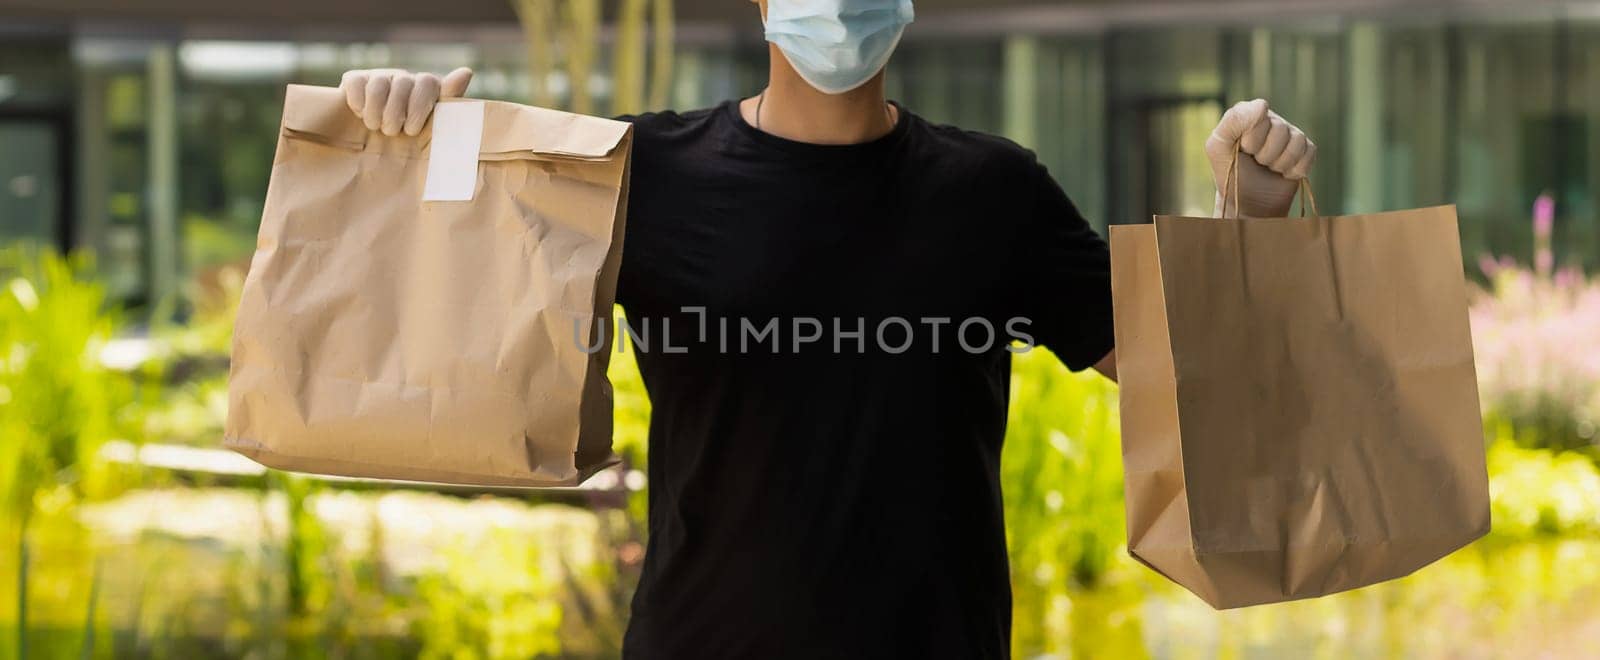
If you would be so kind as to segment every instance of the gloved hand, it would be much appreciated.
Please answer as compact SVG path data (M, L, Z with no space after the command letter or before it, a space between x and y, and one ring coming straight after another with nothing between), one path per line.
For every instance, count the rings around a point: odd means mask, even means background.
M460 97L465 93L473 74L471 69L463 67L454 70L442 79L432 73L415 73L399 69L350 70L343 74L340 87L345 93L348 105L356 115L362 118L369 130L379 130L386 135L395 136L403 132L407 135L416 136L421 132L438 99Z
M1266 100L1258 99L1239 103L1228 110L1206 143L1205 150L1211 163L1217 188L1216 215L1224 218L1224 196L1233 194L1228 179L1229 169L1235 155L1235 144L1239 145L1238 200L1226 199L1228 217L1284 217L1288 215L1301 180L1307 177L1316 157L1316 145L1298 128L1270 110Z

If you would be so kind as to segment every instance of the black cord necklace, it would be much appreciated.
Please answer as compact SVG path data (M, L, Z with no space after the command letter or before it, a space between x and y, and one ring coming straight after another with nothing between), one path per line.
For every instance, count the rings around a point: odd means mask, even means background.
M755 111L755 119L754 126L757 130L761 130L762 124L762 109L764 106L765 88L758 95L757 107ZM891 130L897 123L897 118L892 108L892 104L886 103L885 106L886 118L888 119Z

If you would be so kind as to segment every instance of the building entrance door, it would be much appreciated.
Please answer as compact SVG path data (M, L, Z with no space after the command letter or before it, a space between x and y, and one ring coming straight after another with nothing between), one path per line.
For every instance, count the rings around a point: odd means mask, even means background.
M67 211L69 190L67 184L67 135L63 122L48 116L0 115L0 245L24 242L65 250L70 247L71 236Z
M1128 166L1129 200L1141 222L1155 214L1209 217L1214 211L1215 185L1203 147L1223 112L1222 102L1214 97L1189 98L1145 99L1136 103L1135 154Z

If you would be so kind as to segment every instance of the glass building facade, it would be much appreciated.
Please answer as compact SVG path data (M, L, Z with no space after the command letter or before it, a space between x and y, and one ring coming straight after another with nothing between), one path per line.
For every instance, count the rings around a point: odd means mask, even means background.
M1546 192L1557 200L1556 246L1558 263L1600 266L1600 167L1600 13L1579 5L1541 5L1533 9L1299 13L1262 22L1173 20L1025 21L913 26L891 66L890 95L929 119L1004 135L1036 151L1087 216L1099 224L1139 222L1155 213L1210 214L1213 192L1202 143L1227 103L1260 95L1307 131L1321 146L1314 184L1323 213L1352 213L1456 203L1467 261L1488 253L1525 257L1531 249L1528 212L1535 197ZM193 277L249 257L269 174L285 83L335 84L345 68L392 66L440 71L464 64L478 69L473 96L525 100L529 92L520 33L514 24L439 37L426 31L372 41L149 36L152 32L9 25L0 33L0 244L23 241L94 249L104 277L118 298L138 306L180 294ZM756 31L730 28L681 30L668 106L689 109L757 91L765 76L765 47ZM609 108L605 62L588 81L600 108ZM558 71L552 89L571 89Z

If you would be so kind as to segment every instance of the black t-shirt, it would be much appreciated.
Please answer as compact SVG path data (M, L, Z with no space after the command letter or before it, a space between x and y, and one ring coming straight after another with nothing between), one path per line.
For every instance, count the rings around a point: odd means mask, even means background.
M649 439L649 545L624 645L627 658L996 658L1009 656L1011 605L999 473L1014 338L1048 346L1073 370L1090 367L1112 348L1108 249L1030 152L1004 139L929 123L904 110L890 135L848 147L799 143L759 132L729 102L711 110L632 116L636 138L619 299L643 344L637 360L653 406Z

